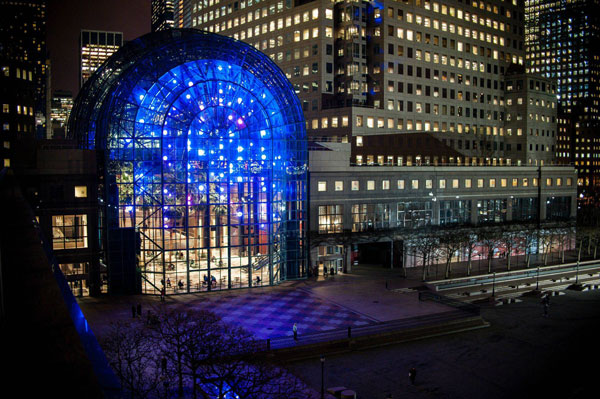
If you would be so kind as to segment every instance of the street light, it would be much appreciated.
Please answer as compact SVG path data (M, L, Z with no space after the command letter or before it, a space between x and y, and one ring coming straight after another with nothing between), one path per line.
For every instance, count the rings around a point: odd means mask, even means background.
M325 359L324 355L321 355L320 359L321 365L321 399L324 399L324 367Z

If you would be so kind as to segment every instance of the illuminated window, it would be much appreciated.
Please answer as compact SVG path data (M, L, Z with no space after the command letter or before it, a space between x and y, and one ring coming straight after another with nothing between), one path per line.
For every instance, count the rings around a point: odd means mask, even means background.
M75 186L74 189L74 194L76 198L87 198L87 186Z
M327 185L326 181L319 181L318 184L318 190L319 192L323 192L327 190Z
M52 218L52 230L53 250L88 248L87 215L54 215Z

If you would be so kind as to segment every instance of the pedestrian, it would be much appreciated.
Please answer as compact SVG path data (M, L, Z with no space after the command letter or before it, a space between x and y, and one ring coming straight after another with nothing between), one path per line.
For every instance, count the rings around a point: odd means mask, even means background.
M142 312L142 307L140 303L138 303L137 306L137 315L140 319L141 318Z
M298 324L294 323L293 328L293 336L295 341L299 340L298 339L297 330L297 325Z
M415 385L416 374L416 370L415 367L411 367L409 371L409 378L411 382L412 385Z
M326 278L328 274L327 268L328 267L324 265L323 268L323 274Z
M136 309L135 305L132 304L131 311L132 309L132 318L135 318L136 316Z
M545 294L542 298L543 314L544 317L548 317L549 299L549 294Z
M182 280L180 280L178 284L180 290L183 290L184 286L184 284Z
M167 282L166 280L167 284L167 287L171 288L169 287L171 287L171 283L170 278L167 278Z
M160 298L161 302L164 302L165 298L165 290L164 286L163 286L160 291Z

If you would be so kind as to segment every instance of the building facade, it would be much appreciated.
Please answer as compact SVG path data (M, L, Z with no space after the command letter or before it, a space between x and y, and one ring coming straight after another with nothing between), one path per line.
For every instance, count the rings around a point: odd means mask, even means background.
M459 154L452 159L452 164L471 165L495 165L534 164L536 159L526 143L520 143L521 150L516 150L523 137L512 137L514 122L508 120L509 115L518 115L520 104L507 104L506 83L510 65L524 65L524 4L519 1L467 2L455 1L440 2L419 0L372 2L348 1L216 1L184 1L192 7L191 26L229 36L246 42L269 55L283 70L292 83L303 104L309 136L313 138L344 141L358 140L367 135L427 133ZM553 148L557 130L550 128L552 140L545 140L542 161L553 163ZM536 130L536 119L523 118L520 122L522 131ZM544 100L551 103L550 111L544 109L544 120L557 120L551 116L556 109L555 100L549 96ZM553 86L549 85L546 92L552 95ZM447 154L439 154L440 163Z
M23 193L30 204L41 229L72 291L74 296L96 296L107 291L107 273L100 263L98 197L98 177L96 165L96 155L94 151L77 149L76 141L60 140L35 140L31 138L22 138L15 141L14 150L17 155L12 167L22 188Z
M176 27L175 14L176 8L179 2L175 0L152 0L151 9L151 31L154 32L162 30L169 29Z
M323 269L339 271L351 268L351 258L368 252L369 258L362 257L362 262L391 264L396 267L410 267L420 264L414 249L419 246L418 239L437 237L435 233L448 228L455 235L464 226L471 234L478 235L481 229L502 225L507 232L515 224L542 226L548 224L564 222L567 226L575 217L577 208L576 170L568 166L464 166L460 167L442 166L399 167L395 166L352 166L349 162L351 154L350 144L336 143L320 143L320 149L310 152L310 200L311 266L320 274ZM464 260L464 254L456 254L456 260Z
M66 127L71 110L73 106L73 97L71 92L55 90L52 97L50 118L52 130L52 138L66 138Z
M122 32L113 32L86 30L80 31L80 87L82 87L89 77L115 52L123 45L123 36Z
M596 0L557 1L541 0L527 0L525 9L526 21L527 70L555 81L557 85L559 132L557 146L557 158L561 163L574 164L579 172L578 185L584 201L595 202L599 199L600 175L599 165L600 153L600 144L598 134L600 126L600 91L599 84L600 48L600 23L597 10L600 3Z
M47 50L46 45L46 1L31 0L33 1L0 1L0 63L3 67L11 67L15 70L26 70L26 79L33 83L34 95L30 98L33 103L33 113L35 117L35 135L39 138L46 138L49 120L48 97L47 92L49 83ZM23 103L24 93L13 93L12 96L18 96ZM3 103L15 100L8 97ZM23 79L20 75L17 79Z

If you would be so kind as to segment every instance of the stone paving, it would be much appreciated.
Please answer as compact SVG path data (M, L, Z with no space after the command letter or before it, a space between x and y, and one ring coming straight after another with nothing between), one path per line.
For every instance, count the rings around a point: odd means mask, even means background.
M394 287L419 285L420 283L404 279L395 271L378 273L379 269L367 269L365 273L346 275L284 283L280 286L207 293L174 295L167 297L165 305L191 307L213 311L228 323L243 327L259 339L291 336L293 323L297 323L299 335L363 326L376 323L448 311L448 307L430 302L419 302L416 290L399 293L386 289L385 280L394 281ZM96 334L101 336L111 321L131 319L131 305L142 303L143 315L149 310L162 305L158 297L140 296L125 297L82 298L79 302L85 315Z

